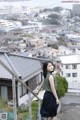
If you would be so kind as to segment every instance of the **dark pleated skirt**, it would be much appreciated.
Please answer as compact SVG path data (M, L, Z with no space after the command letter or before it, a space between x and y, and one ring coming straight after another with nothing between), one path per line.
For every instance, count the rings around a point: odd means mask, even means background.
M44 95L41 107L40 114L41 112L41 117L51 117L56 116L57 112L58 104L57 105L56 100L52 92L46 91L44 94Z

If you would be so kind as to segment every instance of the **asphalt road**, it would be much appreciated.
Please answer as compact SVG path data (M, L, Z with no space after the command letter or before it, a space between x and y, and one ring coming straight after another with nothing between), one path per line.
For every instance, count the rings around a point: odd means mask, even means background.
M80 120L80 95L74 94L69 94L65 95L61 100L62 104L62 112L58 114L58 119L56 120L60 119L61 120Z

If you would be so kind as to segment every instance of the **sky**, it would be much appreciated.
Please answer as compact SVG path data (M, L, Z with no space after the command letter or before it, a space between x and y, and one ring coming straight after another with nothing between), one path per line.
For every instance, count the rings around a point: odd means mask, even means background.
M58 6L60 6L66 8L72 9L73 4L80 4L80 0L30 0L26 1L28 0L23 1L23 0L19 2L0 2L0 6L5 5L14 5L14 6L18 4L19 5L23 5L33 7L37 7L35 6L39 7L43 7L52 8ZM0 1L1 1L2 0L0 0ZM6 1L7 1L8 0L6 0Z

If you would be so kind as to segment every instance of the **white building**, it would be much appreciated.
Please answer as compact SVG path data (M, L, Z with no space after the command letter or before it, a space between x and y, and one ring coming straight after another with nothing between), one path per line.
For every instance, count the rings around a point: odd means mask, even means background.
M67 38L70 40L74 40L72 41L76 40L76 42L80 41L80 35L78 34L67 34L66 37Z
M64 18L70 16L70 10L64 9L60 11L60 12L63 18L64 16Z
M73 8L72 9L73 15L77 15L78 16L79 15L80 17L80 4L73 4Z
M15 22L7 20L0 19L0 29L6 30L7 31L17 28L22 27L22 26L21 22L15 21Z
M42 28L42 22L40 22L30 21L29 19L28 23L29 25L33 25L34 26L35 25L39 27L41 30Z
M60 57L61 63L60 67L61 69L61 75L67 79L65 80L67 80L69 85L68 88L68 92L80 92L80 55L69 55L67 56L62 56Z

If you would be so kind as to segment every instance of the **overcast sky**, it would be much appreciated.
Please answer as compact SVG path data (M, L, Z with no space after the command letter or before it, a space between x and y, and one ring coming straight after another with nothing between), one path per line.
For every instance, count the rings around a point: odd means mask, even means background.
M22 2L20 1L20 2L0 2L0 5L17 5L18 4L18 5L21 5L22 4L23 5L31 6L32 7L33 6L34 7L34 6L38 6L38 7L50 7L52 8L57 6L61 6L65 8L70 8L71 10L73 4L76 3L75 1L78 1L78 4L80 4L80 0L30 0L28 1L26 0L24 1L22 0ZM69 2L64 3L62 1L73 1L71 3ZM9 1L9 0L5 0L5 1ZM14 0L14 1L17 1L17 0ZM1 0L0 0L1 1ZM10 0L11 1L11 0ZM13 1L13 0L12 1ZM18 0L19 1L19 0Z

